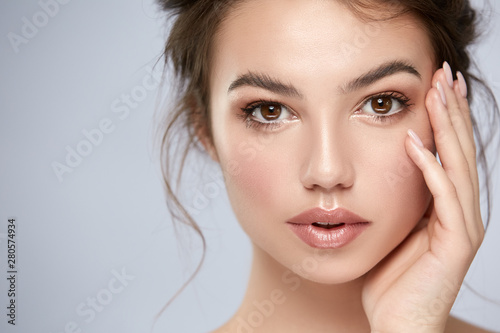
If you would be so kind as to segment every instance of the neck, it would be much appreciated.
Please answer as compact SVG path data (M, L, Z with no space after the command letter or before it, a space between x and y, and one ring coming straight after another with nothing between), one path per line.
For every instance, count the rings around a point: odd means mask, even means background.
M369 326L361 302L361 294L363 278L337 285L326 285L310 281L299 276L281 265L259 248L254 245L252 268L249 282L246 294L240 307L234 316L224 327L222 332L249 333L264 333L269 332L278 333L285 332L289 333L318 332L369 332Z

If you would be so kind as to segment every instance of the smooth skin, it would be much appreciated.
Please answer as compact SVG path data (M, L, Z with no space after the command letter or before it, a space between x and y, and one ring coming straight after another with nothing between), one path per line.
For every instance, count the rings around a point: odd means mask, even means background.
M240 307L230 320L214 332L290 333L317 332L438 333L485 332L448 315L468 269L483 239L484 231L479 208L479 194L473 134L464 82L451 79L449 65L437 70L433 64L433 53L427 36L415 19L408 16L380 23L377 34L335 1L305 0L253 0L240 3L223 22L215 44L211 80L211 124L213 138L200 137L206 148L223 170L230 200L239 222L252 241L254 253L248 289ZM320 205L327 209L345 207L373 222L363 234L341 249L318 251L301 242L286 226L286 220L307 209ZM367 113L358 113L362 99L383 92L400 90L412 100L411 111L390 122L375 124ZM290 117L274 130L257 130L241 120L241 109L261 99L284 103L296 117ZM421 76L402 71L380 78L366 87L347 93L346 84L382 63L396 59L411 64ZM239 76L249 72L262 73L298 90L298 94L247 84L231 90L230 86ZM346 57L337 46L355 42L357 30L371 34L359 52ZM383 174L400 174L402 165L404 173L396 187L389 186ZM438 152L442 165L434 157Z
M433 153L421 145L420 140L409 135L405 143L408 154L422 172L434 199L427 226L415 232L397 249L372 271L368 275L363 291L363 303L373 332L487 332L447 317L464 277L484 237L484 231L479 206L479 190L476 163L476 156L469 105L463 89L457 79L451 87L447 78L452 73L440 68L433 77L433 88L427 93L426 104L434 134L436 145L442 164L437 161ZM444 92L444 102L440 90ZM415 306L408 307L409 302Z

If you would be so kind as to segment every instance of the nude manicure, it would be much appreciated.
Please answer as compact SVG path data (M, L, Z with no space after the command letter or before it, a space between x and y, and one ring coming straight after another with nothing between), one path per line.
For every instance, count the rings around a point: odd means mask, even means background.
M420 147L424 147L424 146L421 140L417 134L411 129L408 129L408 134L416 144Z
M453 76L451 68L449 64L445 61L443 65L443 67L448 84L449 84L450 88L453 88Z
M442 85L440 81L438 81L437 84L437 89L439 92L442 100L445 106L447 105L447 102L444 90Z
M459 89L461 93L462 97L467 98L468 90L467 85L465 79L463 75L459 70L457 73L457 74Z

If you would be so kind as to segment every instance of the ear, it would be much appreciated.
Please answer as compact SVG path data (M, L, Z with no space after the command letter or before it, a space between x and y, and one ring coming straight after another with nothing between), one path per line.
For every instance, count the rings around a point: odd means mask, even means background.
M208 128L209 124L197 123L196 128L195 134L198 140L203 146L205 150L209 155L211 159L218 163L219 163L219 159L218 156L213 140L210 129Z
M192 93L185 96L184 103L185 107L189 110L188 119L189 125L194 133L195 138L201 143L205 150L215 162L219 163L219 159L217 153L213 140L211 129L210 118L207 109L198 94Z
M197 103L196 98L192 98L189 102L189 108L191 109L190 122L197 140L201 143L207 153L210 155L211 159L218 163L219 159L213 142L213 138L211 132L211 126L209 117L205 108L201 107L199 103Z

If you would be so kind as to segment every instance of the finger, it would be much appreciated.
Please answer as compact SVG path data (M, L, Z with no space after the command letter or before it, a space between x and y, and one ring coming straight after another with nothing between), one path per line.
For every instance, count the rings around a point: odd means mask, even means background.
M463 118L469 134L470 141L470 146L464 145L464 151L469 164L471 180L473 185L475 201L474 202L478 232L477 246L479 247L484 237L484 226L482 220L480 206L480 193L479 178L477 170L477 156L475 140L474 138L472 121L470 107L467 98L467 86L463 75L459 72L457 72L457 81L455 81L454 88L456 98L460 109L463 113Z
M478 205L476 209L479 209L479 183L477 170L476 147L474 139L473 128L469 104L467 98L467 86L465 80L460 72L457 72L457 76L458 78L454 85L454 90L459 109L462 111L463 116L463 120L465 124L470 139L468 144L464 143L464 152L468 159L469 165L471 172L471 179L473 182L474 188L474 192L476 196Z
M480 208L480 196L479 179L477 169L477 153L475 141L470 107L467 97L468 91L467 85L464 77L461 72L456 72L457 78L454 84L454 90L458 105L463 114L463 118L470 138L470 146L464 147L465 153L468 159L471 172L471 178L474 188L476 213L477 219L480 223L479 227L481 236L481 240L484 236L484 226L482 222Z
M432 239L437 239L447 246L444 252L439 252L446 256L447 251L454 249L462 255L472 256L472 245L465 222L465 219L456 188L443 168L432 153L421 144L417 134L409 129L409 136L405 142L405 147L408 154L413 161L422 172L427 185L433 197L434 209L437 219L434 225L434 234ZM439 249L434 248L433 250L443 250L440 246Z
M467 97L468 95L468 89L467 84L463 75L459 70L456 74L457 77L457 81L455 81L454 87L459 105L464 114L464 118L466 122L469 132L472 136L473 132L473 129L470 109Z
M480 243L481 233L481 227L477 221L474 187L473 186L470 174L469 162L464 154L463 149L454 127L447 108L442 100L442 93L434 88L429 91L426 102L430 120L434 133L436 147L440 157L442 165L447 177L456 189L457 197L459 204L465 218L464 222L469 236L471 240L478 247ZM444 89L439 81L438 86L441 91Z
M474 137L473 135L472 124L470 116L470 111L467 100L462 94L460 86L463 86L457 81L453 82L452 72L450 67L445 61L442 72L437 71L433 84L436 89L439 81L444 93L444 102L448 110L448 113L464 151L464 153L469 163L469 168L472 172L476 169Z
M462 75L457 73L459 80L453 82L452 73L447 63L444 64L446 69L441 69L436 72L432 81L432 86L437 89L439 81L442 91L442 99L449 112L450 119L459 139L464 151L464 154L468 160L470 169L472 170L476 169L476 162L475 158L476 154L476 149L474 141L472 122L470 116L470 110L467 99L462 94L467 95L467 87ZM468 158L472 156L472 160Z
M453 83L451 70L446 62L444 68L436 73L433 83L437 87L441 97L442 103L437 102L437 107L445 108L447 112L437 114L442 116L441 119L444 126L444 130L436 135L436 142L443 138L443 133L448 133L448 138L444 138L446 142L441 149L437 148L439 153L444 167L459 190L459 198L463 206L464 212L469 233L474 244L479 246L484 236L484 227L480 216L479 199L479 183L477 173L475 145L471 126L467 124L467 117L470 123L469 107L465 97L463 96L457 81ZM472 192L467 191L468 185L465 174L468 174L472 187ZM449 149L449 141L455 149ZM452 144L458 140L459 146ZM460 149L463 156L455 155L458 154ZM467 167L459 164L467 162ZM443 162L445 159L449 159L450 163ZM462 173L462 177L458 174Z

